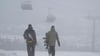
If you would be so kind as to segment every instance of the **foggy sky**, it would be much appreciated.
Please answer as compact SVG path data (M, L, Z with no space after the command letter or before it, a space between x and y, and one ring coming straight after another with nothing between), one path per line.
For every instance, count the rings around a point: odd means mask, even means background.
M87 16L88 12L89 11L93 12L94 11L98 11L100 10L99 5L100 5L100 1L98 0L32 0L33 10L31 11L23 11L21 8L21 4L25 1L27 0L16 0L18 1L12 0L7 1L9 0L3 0L1 1L0 2L0 13L1 11L0 16L0 23L3 24L20 24L18 23L23 24L25 24L30 23L30 22L34 24L34 23L39 22L43 22L46 18L46 17L48 14L48 8L53 8L51 12L53 14L56 16L58 21L61 20L62 20L63 23L66 19L66 23L68 21L75 21L71 19L76 19L80 17L80 18L84 18L82 17Z

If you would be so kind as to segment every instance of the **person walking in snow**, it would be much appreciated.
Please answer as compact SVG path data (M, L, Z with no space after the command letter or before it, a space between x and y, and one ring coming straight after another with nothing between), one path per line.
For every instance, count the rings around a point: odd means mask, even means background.
M35 47L37 42L35 30L33 30L33 28L31 24L29 24L27 29L25 31L23 35L25 40L26 40L27 48L28 56L35 56Z
M50 31L46 33L47 38L48 50L49 55L55 56L55 50L56 40L58 44L59 47L60 45L60 41L59 40L58 33L56 31L54 26L51 26L51 30Z

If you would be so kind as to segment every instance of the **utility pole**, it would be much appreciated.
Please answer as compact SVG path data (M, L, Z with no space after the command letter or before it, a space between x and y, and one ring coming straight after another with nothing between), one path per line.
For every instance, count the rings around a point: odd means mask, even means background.
M93 22L93 27L92 38L92 51L95 51L95 27L96 19L92 18L91 18Z
M86 19L91 19L93 24L92 25L92 36L91 45L92 49L90 50L95 51L95 32L96 28L95 30L96 22L96 20L100 18L100 16L92 16L91 17L90 12L88 12L88 18Z

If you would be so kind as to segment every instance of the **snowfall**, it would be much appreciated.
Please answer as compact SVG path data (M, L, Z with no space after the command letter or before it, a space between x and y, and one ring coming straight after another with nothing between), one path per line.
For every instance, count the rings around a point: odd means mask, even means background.
M100 52L79 52L67 51L56 51L56 55L54 56L62 56L60 55L67 56L100 56ZM27 51L12 51L0 50L0 56L28 56L27 53ZM45 51L36 51L35 54L35 56L49 56L47 52Z

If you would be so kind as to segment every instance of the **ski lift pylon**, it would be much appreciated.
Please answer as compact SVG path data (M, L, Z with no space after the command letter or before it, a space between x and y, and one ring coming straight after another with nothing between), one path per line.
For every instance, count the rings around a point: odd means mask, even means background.
M46 22L51 23L53 23L56 19L56 18L51 12L52 8L48 8L48 15L46 21Z

